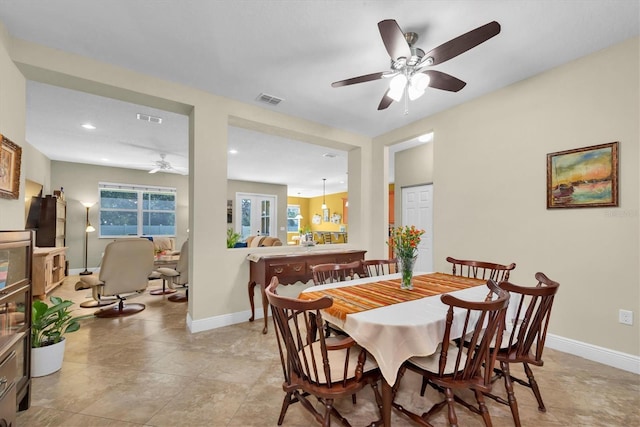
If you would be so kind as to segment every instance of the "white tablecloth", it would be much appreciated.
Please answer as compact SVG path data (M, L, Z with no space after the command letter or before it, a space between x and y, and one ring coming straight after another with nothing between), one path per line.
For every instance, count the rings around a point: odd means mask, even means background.
M345 321L323 313L324 319L340 327L375 358L385 379L391 386L395 383L398 371L403 362L414 356L427 356L434 353L443 336L448 306L441 303L439 295L347 315ZM311 287L302 292L308 292L367 283L383 280L400 278L400 274L366 278ZM487 286L478 286L449 293L464 300L482 301L487 296L488 290ZM452 338L458 338L462 331L452 330ZM417 275L426 273L414 273Z

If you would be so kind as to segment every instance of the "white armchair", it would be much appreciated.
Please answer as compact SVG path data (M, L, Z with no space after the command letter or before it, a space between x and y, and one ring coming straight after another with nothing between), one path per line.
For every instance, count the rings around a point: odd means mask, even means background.
M168 282L170 288L175 289L176 285L185 287L189 282L188 273L188 240L183 243L180 251L180 255L175 269L169 268L159 268L157 271L163 280ZM188 288L184 295L178 294L173 295L168 298L170 301L177 302L183 302L188 300Z
M93 298L99 302L103 296L110 296L117 297L118 306L104 308L94 313L98 317L115 317L132 315L145 309L144 304L124 304L127 295L135 295L143 292L148 284L148 278L154 268L154 244L147 239L133 238L119 239L110 243L106 247L98 275L81 276L80 280L83 286L92 289Z

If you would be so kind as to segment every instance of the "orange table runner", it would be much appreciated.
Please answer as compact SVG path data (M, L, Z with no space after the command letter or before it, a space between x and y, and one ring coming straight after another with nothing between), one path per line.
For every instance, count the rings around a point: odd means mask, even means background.
M313 300L326 296L333 297L333 305L324 310L329 314L344 321L347 315L386 306L455 291L485 284L485 280L464 277L441 273L413 276L413 290L400 290L401 279L383 280L364 284L316 291L304 292L299 295L299 299Z

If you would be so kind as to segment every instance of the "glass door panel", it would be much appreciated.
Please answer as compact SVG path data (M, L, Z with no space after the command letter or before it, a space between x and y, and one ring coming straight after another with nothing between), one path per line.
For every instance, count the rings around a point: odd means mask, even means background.
M277 234L275 228L276 221L275 216L276 197L272 195L244 194L236 193L236 205L241 207L236 218L236 232L240 233L242 241L249 236L254 235L260 235L273 236Z

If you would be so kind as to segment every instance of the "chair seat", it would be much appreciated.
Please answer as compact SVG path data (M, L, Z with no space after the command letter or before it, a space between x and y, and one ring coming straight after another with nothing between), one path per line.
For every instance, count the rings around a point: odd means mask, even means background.
M161 276L174 277L179 276L180 274L177 270L170 268L162 267L164 268L159 268L156 270Z
M340 381L344 379L351 379L356 377L356 370L358 363L358 358L362 350L360 346L355 345L349 349L348 368L346 375L342 375L345 363L347 349L334 350L328 351L328 360L329 368ZM305 357L310 361L313 352L313 357L317 360L322 360L321 348L320 341L316 341L309 346L304 347L305 356L302 355L303 351L299 351L301 361ZM368 356L363 367L363 373L379 368L374 358L370 356ZM318 370L317 379L312 371L310 380L321 384L327 384L327 379L323 370Z
M505 327L503 331L503 336L501 340L500 347L501 350L507 350L510 346L508 337L514 332L514 327L513 323L509 323L505 324ZM493 338L490 344L490 348L495 348L496 341L497 337L493 337ZM472 334L468 334L465 338L465 345L469 345L469 340ZM514 341L511 346L512 347L517 346L517 341ZM517 336L519 326L517 326L515 336Z
M100 280L98 276L96 275L87 275L85 276L81 276L80 278L80 282L79 282L75 285L76 290L87 289L104 284L104 282ZM78 284L82 284L81 286Z
M439 373L439 364L442 347L440 343L433 355L421 357L413 357L408 360L409 363L425 371L435 373ZM456 358L458 354L458 349L455 343L451 341L447 353L447 361L444 372L444 375L454 374L455 370ZM464 366L466 359L466 353L462 352L461 357L460 366Z

